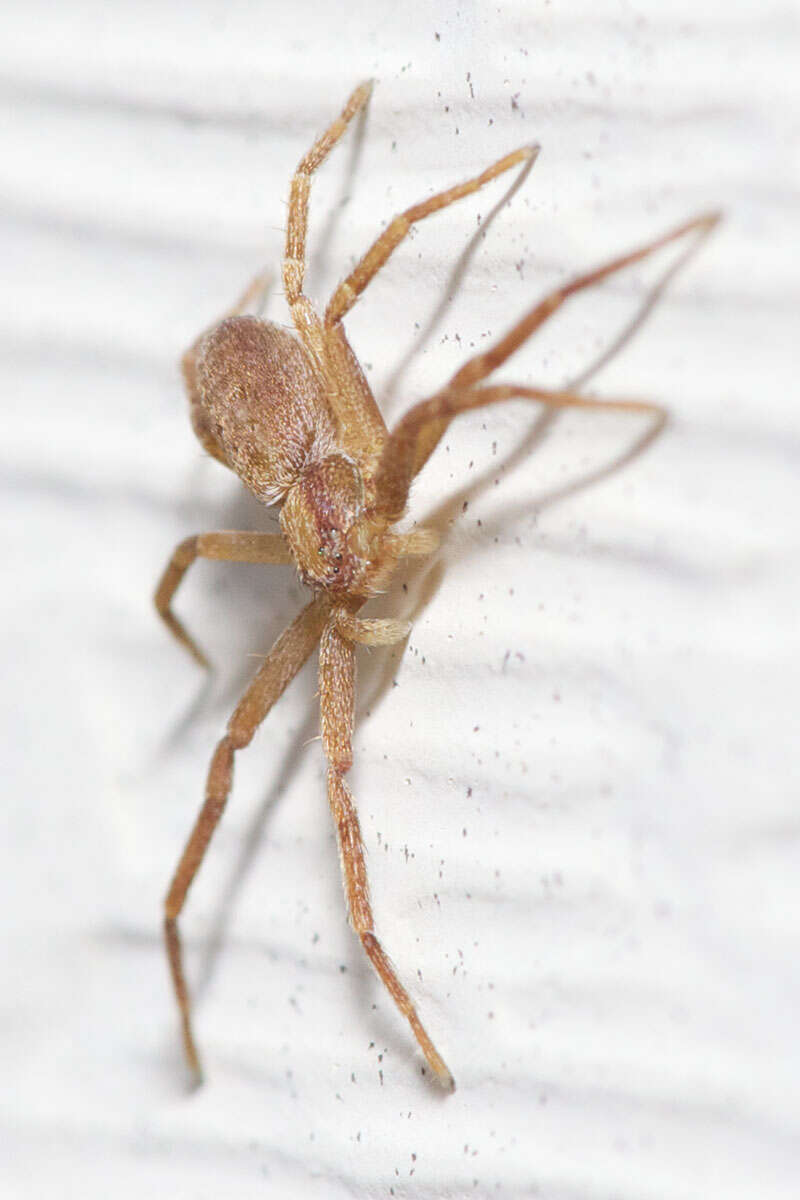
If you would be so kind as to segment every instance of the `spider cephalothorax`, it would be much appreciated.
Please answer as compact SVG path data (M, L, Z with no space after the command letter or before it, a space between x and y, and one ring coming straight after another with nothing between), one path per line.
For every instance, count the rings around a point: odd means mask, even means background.
M390 434L345 334L342 319L412 226L517 165L528 169L537 151L531 145L512 152L473 178L409 208L390 223L335 292L321 320L303 290L308 196L311 176L370 97L370 83L356 88L341 113L301 161L291 184L283 281L297 337L278 325L240 314L264 286L257 279L230 313L197 340L182 362L194 430L206 450L238 475L260 501L280 504L280 534L224 532L195 535L178 545L156 591L156 607L170 629L201 664L207 660L169 607L187 567L198 557L265 564L293 564L314 595L307 606L275 643L240 701L213 756L208 776L206 799L176 871L166 900L165 935L188 1063L199 1078L199 1061L192 1031L177 920L231 788L234 753L244 747L318 643L322 743L328 763L328 796L338 835L349 917L366 953L401 1012L407 1018L431 1068L446 1087L454 1086L451 1074L422 1025L374 931L358 817L345 778L352 762L356 643L377 644L403 640L410 626L400 620L361 618L358 613L368 598L386 587L400 557L431 554L438 541L431 529L399 533L393 527L405 513L411 481L425 464L453 418L462 412L517 396L552 407L600 407L650 414L660 426L664 413L658 406L636 401L591 401L572 391L550 391L521 384L483 384L571 295L692 231L702 236L718 221L716 214L704 215L548 294L486 351L470 359L435 395L413 407Z
M309 586L320 586L332 593L360 593L369 567L372 547L367 528L364 482L357 464L345 454L335 452L309 464L287 492L280 516L281 528L291 548L304 582Z

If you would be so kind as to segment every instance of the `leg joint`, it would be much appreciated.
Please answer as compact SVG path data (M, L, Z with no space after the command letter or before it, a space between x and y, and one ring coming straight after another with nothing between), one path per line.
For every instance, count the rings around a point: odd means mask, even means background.
M225 740L229 743L233 751L239 750L247 746L254 736L255 730L250 728L250 723L240 718L238 720L235 712L229 723Z

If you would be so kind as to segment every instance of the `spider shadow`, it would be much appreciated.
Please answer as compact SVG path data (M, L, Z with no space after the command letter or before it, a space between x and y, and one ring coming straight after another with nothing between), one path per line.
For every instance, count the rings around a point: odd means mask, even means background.
M485 239L496 218L526 181L538 157L538 147L536 153L526 163L490 210L481 225L471 237L457 258L443 286L441 298L434 309L393 370L382 390L383 407L393 399L399 385L411 362L430 341L453 302L480 245Z
M508 523L525 516L535 518L548 507L590 488L634 462L659 437L667 422L667 413L652 418L648 427L609 461L558 487L552 488L527 502L507 509L493 522L484 524L480 541L466 551L467 555L481 553L494 533ZM507 455L419 518L418 525L435 528L443 546L465 503L476 499L493 486L497 475L511 472L533 453L542 442L558 418L558 410L543 408L534 418L523 438ZM563 385L566 390L577 390L585 386L635 337L675 276L698 249L702 237L693 241L664 269L619 333L579 372ZM402 578L403 586L414 595L411 604L400 615L413 623L419 618L436 595L446 575L446 566L440 554L429 560L407 560ZM379 704L392 685L396 669L394 661L390 659L371 670L371 688L362 706L370 711ZM436 313L447 308L445 302Z
M216 906L210 927L204 937L194 984L194 999L198 1004L213 979L240 890L254 866L265 840L265 826L278 800L286 789L297 768L301 756L310 741L314 739L318 723L313 707L300 727L291 739L275 778L248 822L234 863L228 872L227 882Z
M464 557L483 553L497 530L520 517L535 517L552 505L582 491L611 476L641 455L658 436L663 427L663 421L659 421L646 430L609 462L560 487L541 494L527 503L507 508L494 523L484 522L481 539L464 551ZM419 521L420 526L434 528L438 533L443 547L466 502L472 502L493 486L499 472L507 473L522 463L540 444L555 421L557 414L546 411L537 415L522 440L505 458L422 516ZM415 623L435 597L446 577L446 564L440 552L433 560L407 563L400 579L413 598L401 614L395 610L393 615ZM359 718L363 707L369 713L379 705L393 684L398 666L392 657L380 664L371 656L366 671L360 673L364 698L359 706Z

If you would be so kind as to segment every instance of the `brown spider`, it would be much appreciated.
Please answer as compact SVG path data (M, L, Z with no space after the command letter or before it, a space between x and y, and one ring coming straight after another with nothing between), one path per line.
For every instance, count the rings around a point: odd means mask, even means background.
M433 530L395 531L406 510L410 485L458 413L514 397L529 398L552 408L585 407L652 413L661 424L665 413L656 405L630 400L593 401L569 390L556 391L514 384L485 386L482 382L531 336L568 297L692 231L705 235L718 220L718 214L705 214L549 293L486 352L471 357L434 396L416 404L389 433L341 322L414 223L426 218L519 164L529 164L539 148L529 145L510 153L472 179L426 199L395 217L333 294L321 321L303 290L308 201L311 178L371 95L371 81L356 87L339 116L300 162L291 184L282 282L299 339L278 325L240 314L264 285L256 279L236 306L196 341L181 360L194 430L205 450L236 473L259 500L279 504L281 533L213 532L189 537L176 548L155 592L156 609L172 632L202 666L208 661L169 606L185 572L197 557L235 562L295 565L314 597L273 646L235 710L211 760L204 803L173 878L165 903L166 949L181 1017L185 1055L197 1081L202 1076L192 1029L177 920L230 793L235 752L248 744L271 708L320 642L319 671L322 741L328 764L328 797L336 826L349 918L373 966L411 1027L429 1065L446 1089L454 1086L452 1075L431 1040L375 933L358 815L345 776L352 763L356 643L375 645L402 642L411 627L404 621L357 616L370 597L385 589L401 557L430 555L438 543Z

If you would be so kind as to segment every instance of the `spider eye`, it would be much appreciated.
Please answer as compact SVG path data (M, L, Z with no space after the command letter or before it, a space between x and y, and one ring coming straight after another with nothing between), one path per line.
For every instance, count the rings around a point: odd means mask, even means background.
M318 555L320 555L320 556L324 554L324 548L325 547L321 546L318 549Z
M336 553L335 558L338 562L342 560L342 554L340 553Z
M337 565L333 568L333 572L334 574L338 574L340 573L340 569Z

